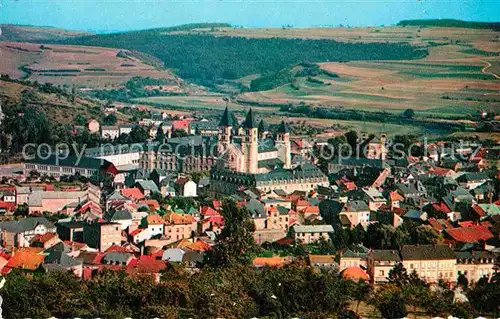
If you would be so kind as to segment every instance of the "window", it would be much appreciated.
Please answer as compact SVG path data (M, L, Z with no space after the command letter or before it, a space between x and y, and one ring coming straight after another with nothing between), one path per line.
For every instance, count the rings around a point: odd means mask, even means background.
M411 263L409 267L411 269L415 268L413 267L415 266Z
M384 270L379 270L379 276L384 276L385 275Z

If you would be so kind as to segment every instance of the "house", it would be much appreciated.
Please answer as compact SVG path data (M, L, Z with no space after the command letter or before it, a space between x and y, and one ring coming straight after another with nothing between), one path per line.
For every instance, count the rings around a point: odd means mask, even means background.
M135 244L137 244L147 240L151 238L150 234L147 228L137 228L129 233L129 235L130 241L134 243Z
M488 227L480 225L474 225L470 227L465 227L449 228L444 230L445 237L457 243L480 243L494 237L494 236L488 228Z
M336 261L335 260L335 256L333 255L315 255L311 254L308 256L309 260L309 265L312 266L324 268L329 268L338 269L338 265Z
M159 190L156 184L151 180L142 180L144 181L139 181L136 183L136 187L147 197L151 196L154 193L159 192Z
M488 175L484 172L467 172L457 177L456 180L459 184L461 186L469 190L474 189L488 181L489 179Z
M29 242L31 247L39 247L45 249L47 249L62 241L58 237L57 233L50 232L42 235L38 234L31 238Z
M473 251L456 251L456 268L458 276L463 275L468 279L469 284L476 283L483 277L492 278L493 274L496 273L496 266L495 266L498 261L498 255L490 251L482 250L477 251L471 250Z
M348 249L341 254L340 257L339 268L339 272L349 267L360 267L367 270L367 261L368 249L362 246L358 249L352 250Z
M121 225L117 223L109 222L93 222L89 223L84 223L83 228L83 240L89 247L97 249L102 252L106 250L110 247L114 245L121 245L122 236L121 235Z
M75 221L63 222L59 221L57 224L57 234L61 240L66 240L72 242L83 242L83 229L84 221Z
M382 193L375 188L371 187L373 188L363 189L363 191L366 195L368 202L369 209L372 211L377 211L382 205L386 204L386 199L384 198Z
M50 248L45 250L43 253L45 257L44 262L42 266L45 271L65 271L65 272L69 271L73 273L76 277L81 278L83 274L83 261L72 256L68 252L65 245L61 241L59 244L55 245Z
M186 197L197 197L197 185L194 181L190 180L182 185L181 186L181 190L180 195Z
M313 243L322 239L326 240L330 240L330 234L334 231L332 225L296 225L292 227L292 237L295 241L299 242L299 241L305 244Z
M372 250L368 253L367 266L368 274L373 284L374 283L383 283L388 281L388 276L389 272L393 269L395 265L401 262L401 258L396 250L377 250Z
M135 188L125 188L120 190L121 195L127 199L135 201L143 199L145 196L143 192L137 187L133 187Z
M120 130L118 126L102 126L101 129L101 137L104 139L113 140L119 137L120 133Z
M156 236L162 236L164 233L164 223L165 223L163 219L160 215L156 214L151 214L153 215L148 215L145 219L145 223L147 227L147 231L149 232L150 238Z
M135 124L122 124L118 126L119 131L119 135L126 134L130 134L132 130L135 126L138 126Z
M359 224L365 226L369 223L370 219L370 209L368 205L365 201L361 200L352 200L347 202L347 203L343 208L339 215L341 219L343 215L348 219L350 223L350 227L353 228Z
M454 250L447 245L439 244L437 245L404 245L401 249L401 256L403 265L407 270L410 273L414 271L424 280L430 283L437 283L440 279L449 282L456 282L456 256Z
M167 238L167 240L171 243L184 239L191 238L193 233L197 231L197 222L193 216L184 213L184 215L172 212L165 215L164 220L165 224L164 229L164 233Z
M0 230L2 246L8 249L12 249L16 247L29 247L29 241L36 235L43 235L47 233L52 233L56 232L56 227L44 217L29 217L14 221L10 221L0 222Z
M287 262L284 257L274 256L276 257L258 257L254 258L253 263L252 261L254 267L258 268L269 267L274 267L279 268L284 266Z

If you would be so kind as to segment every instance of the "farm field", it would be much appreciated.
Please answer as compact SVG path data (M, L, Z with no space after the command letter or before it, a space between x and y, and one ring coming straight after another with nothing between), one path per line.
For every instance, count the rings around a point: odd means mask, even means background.
M75 85L94 88L102 88L119 86L135 76L159 78L177 79L180 84L181 81L167 70L162 70L147 64L128 51L124 50L92 47L84 47L65 45L46 45L12 42L0 42L0 73L7 74L12 77L44 83ZM118 52L122 52L119 57Z
M241 104L256 105L261 104L268 112L271 108L265 105L280 104L298 104L302 102L312 106L330 107L368 111L384 111L400 113L409 108L416 110L416 117L468 118L482 110L492 111L500 108L500 32L484 29L409 27L390 27L358 28L311 28L307 29L287 28L248 29L240 28L223 28L201 29L168 32L164 34L208 34L216 36L228 36L254 38L271 38L276 37L314 39L326 39L344 42L407 42L427 49L429 54L426 58L416 60L331 62L318 63L322 69L339 75L338 79L319 74L311 80L304 78L296 78L293 85L287 84L267 91L247 92L235 94L233 98ZM224 105L219 102L211 104L208 99L202 98L204 106L219 108ZM197 96L180 101L176 98L171 99L173 105L183 105L186 100L197 101ZM240 78L240 84L249 88L250 82L256 76ZM237 110L241 105L233 105Z

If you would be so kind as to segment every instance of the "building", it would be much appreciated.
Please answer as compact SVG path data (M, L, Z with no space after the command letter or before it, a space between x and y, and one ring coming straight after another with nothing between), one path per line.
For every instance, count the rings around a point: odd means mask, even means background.
M91 158L104 160L108 162L113 164L118 169L130 169L139 168L139 164L141 155L145 148L145 144L139 143L135 144L122 144L114 145L108 144L100 147L90 148L86 148L84 151L84 156Z
M130 134L132 130L136 125L134 124L121 124L123 125L119 125L118 130L119 128L119 135L126 134Z
M211 138L204 138L201 136L189 136L187 137L167 139L164 144L154 144L148 147L141 155L139 164L140 169L149 172L156 169L160 169L166 172L179 172L183 173L200 172L208 172L216 162L217 156L217 146Z
M120 130L118 126L102 126L101 129L101 137L104 139L114 140L114 139L118 138L120 134Z
M28 218L24 218L17 221L10 221L0 222L0 230L2 246L8 249L11 249L15 247L28 247L31 239L37 235L43 235L49 233L56 233L56 227L44 217L30 217Z
M491 278L496 271L496 264L498 260L498 255L492 252L483 250L484 251L460 251L456 252L456 268L458 276L463 275L465 276L470 284L478 282L483 277L487 278Z
M31 171L35 171L42 175L51 176L58 179L62 176L78 175L89 178L97 175L101 173L106 173L115 174L118 172L115 165L105 160L97 159L98 158L83 157L79 158L74 156L69 156L65 158L54 155L50 155L45 158L41 157L37 157L27 160L24 165L24 174L28 176Z
M457 273L456 266L456 256L454 250L447 245L404 245L401 249L401 256L403 264L409 273L415 272L424 280L431 283L436 283L441 279L450 282L455 282Z
M346 216L344 217L348 219L351 229L359 225L365 226L369 223L370 219L370 209L368 205L365 201L361 200L353 200L347 202L342 209L339 216L342 220L342 216Z
M372 250L368 253L367 266L368 274L372 283L383 283L388 281L388 276L389 272L393 269L395 265L401 262L401 258L396 250Z
M83 240L89 247L97 249L102 252L107 250L110 247L114 245L121 245L121 225L117 223L109 222L93 222L89 223L85 223L83 226Z
M305 244L313 243L318 241L321 239L326 240L330 240L330 234L334 231L332 225L296 225L292 227L292 237L295 241L304 243Z
M89 194L87 190L83 191L36 191L32 192L29 196L28 203L28 209L30 214L48 212L52 213L56 213L62 210L67 207L71 206L76 208L80 204L87 202L89 198Z

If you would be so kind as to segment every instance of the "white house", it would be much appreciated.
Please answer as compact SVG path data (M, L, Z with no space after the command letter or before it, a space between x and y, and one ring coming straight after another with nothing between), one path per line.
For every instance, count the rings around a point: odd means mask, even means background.
M193 181L187 181L183 186L183 190L182 195L185 197L197 197L197 184Z

